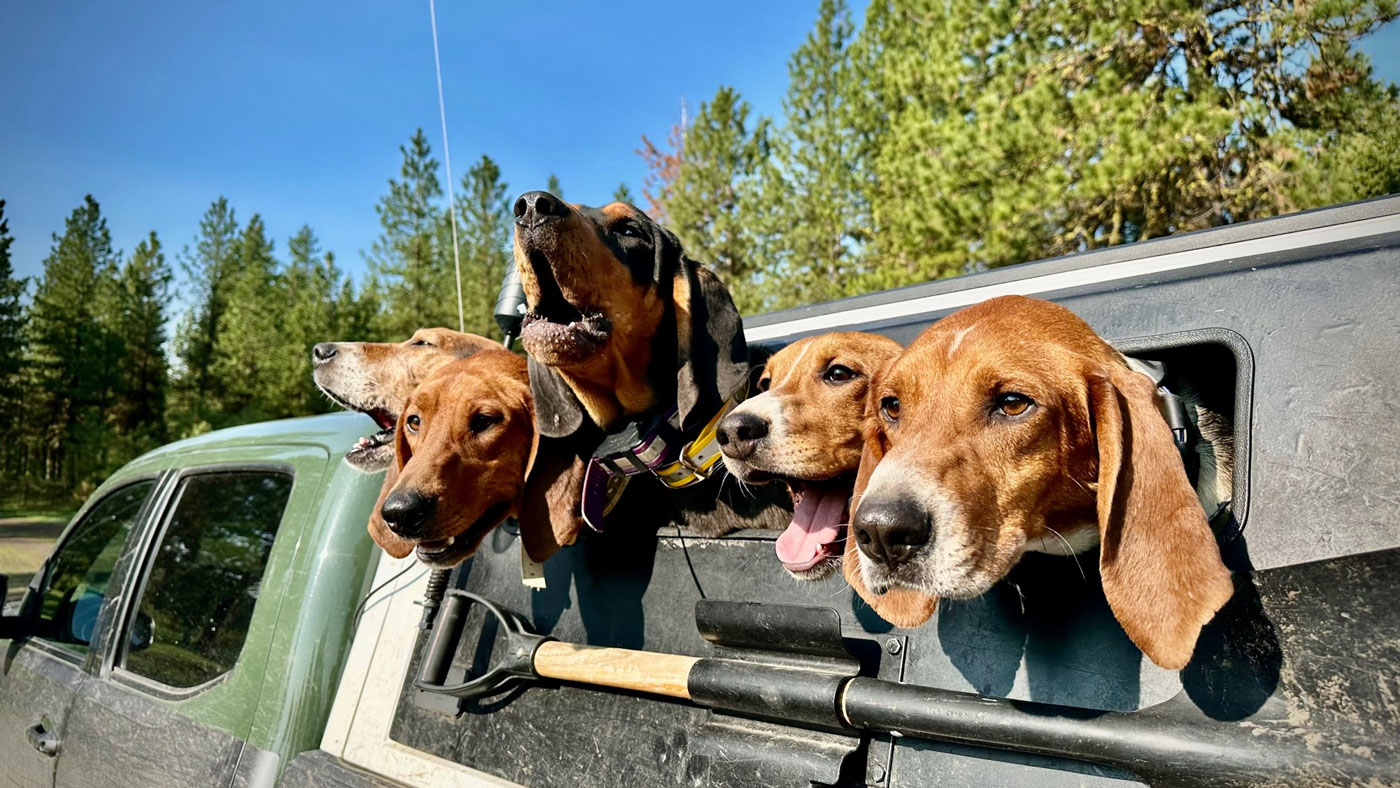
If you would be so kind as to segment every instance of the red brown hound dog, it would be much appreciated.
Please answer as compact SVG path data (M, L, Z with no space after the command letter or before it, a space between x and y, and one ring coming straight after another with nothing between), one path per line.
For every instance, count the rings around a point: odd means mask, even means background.
M885 337L861 332L840 332L799 340L770 357L758 379L757 392L720 422L717 434L726 467L738 480L752 484L780 481L786 484L795 506L792 520L774 545L785 570L799 580L821 580L840 565L846 536L849 502L862 451L862 432L870 378L903 350L899 344Z
M484 349L500 349L500 344L487 338L441 328L424 328L402 343L334 342L319 343L313 347L313 379L320 390L341 407L368 414L381 429L372 436L368 436L346 455L346 460L356 468L371 473L390 467L393 459L393 430L402 405L421 381L446 364Z
M951 315L928 329L879 375L871 388L871 410L856 488L857 499L844 568L847 579L884 619L906 627L927 621L939 597L966 598L984 593L1028 551L1073 554L1098 544L1104 593L1114 614L1132 641L1159 666L1179 670L1191 659L1200 630L1232 595L1232 581L1160 411L1151 379L1129 369L1122 356L1068 309L1045 301L1013 296L990 300Z
M562 544L570 542L582 522L571 517L579 492L576 481L566 473L571 458L543 449L536 429L525 360L497 346L440 368L415 389L402 408L394 435L395 475L384 487L368 526L373 539L390 555L401 558L414 551L420 561L439 568L454 566L473 554L487 534L509 515L519 518L523 546L531 558L542 563Z

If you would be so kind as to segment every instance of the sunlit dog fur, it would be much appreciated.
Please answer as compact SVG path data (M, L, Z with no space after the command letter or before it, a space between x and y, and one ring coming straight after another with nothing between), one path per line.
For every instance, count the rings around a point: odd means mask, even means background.
M801 491L813 492L821 487L838 487L848 499L862 452L862 430L871 376L903 350L898 343L883 336L858 332L839 332L798 340L770 357L758 378L757 391L722 421L717 432L726 468L734 477L748 484L783 482L797 503ZM843 547L838 540L827 555L809 569L784 568L798 580L821 580L840 566Z
M685 256L678 238L631 205L615 202L600 208L569 204L545 192L527 192L515 204L514 254L528 306L520 338L532 360L531 377L544 435L561 438L577 432L585 420L605 430L657 407L675 403L685 430L708 421L733 389L746 380L748 364L740 317L724 285L708 269Z
M871 387L863 457L857 479L852 539L847 540L845 576L883 618L906 627L921 624L931 616L938 597L967 598L986 592L1029 550L1070 554L1100 546L1102 586L1112 609L1132 641L1160 666L1176 669L1188 663L1200 630L1233 593L1231 580L1157 403L1151 379L1129 369L1119 354L1070 311L1050 302L1007 296L964 309L931 326L879 375Z
M500 347L499 343L483 337L440 328L425 328L417 331L407 341L396 343L347 342L319 343L313 351L313 379L320 390L341 407L368 414L382 430L368 437L346 454L346 460L356 468L371 473L388 468L393 460L392 431L402 406L419 383L435 371L451 361L467 357L480 350Z
M523 544L529 556L543 562L558 546L572 541L581 523L571 516L580 490L566 477L562 489L555 489L571 457L558 458L542 447L535 427L525 359L497 347L442 366L418 386L401 408L394 439L394 472L382 491L369 525L371 536L388 554L401 558L414 551L421 562L440 568L454 566L473 554L488 533L510 515L520 519Z

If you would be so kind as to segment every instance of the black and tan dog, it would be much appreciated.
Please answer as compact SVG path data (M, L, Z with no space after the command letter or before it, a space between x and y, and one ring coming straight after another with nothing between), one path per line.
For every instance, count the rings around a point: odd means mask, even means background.
M760 373L755 392L720 422L717 434L726 467L736 478L751 484L782 482L788 489L795 506L792 521L774 545L784 569L798 580L819 580L840 566L849 519L848 506L862 452L862 429L871 377L903 350L900 345L887 337L861 332L838 332L798 340L770 357Z
M684 430L708 421L748 373L748 355L739 314L725 287L711 271L686 256L677 238L632 206L617 202L598 208L567 204L545 191L524 193L515 203L514 253L528 305L520 337L532 360L531 380L544 434L559 438L577 433L586 418L603 430L664 404L676 403Z
M520 339L530 356L530 378L539 429L544 436L569 440L579 452L578 474L606 432L635 418L675 404L682 431L691 436L715 416L731 393L747 382L750 362L740 317L724 284L708 269L686 256L678 238L632 206L616 202L600 208L567 204L545 191L523 194L515 203L514 253L528 305ZM671 491L650 479L631 484L621 502L620 519L631 519L627 512L639 511L656 524L688 525L701 533L713 535L738 528L780 527L784 510L770 511L769 503L787 504L786 496L763 490L751 498L736 494L737 485L723 486L713 477L703 484Z
M369 473L390 468L392 463L394 427L402 405L421 382L438 369L455 360L466 358L481 350L500 348L500 344L484 337L440 328L425 328L417 331L407 340L397 343L353 342L325 342L315 345L312 352L314 381L320 390L341 407L369 415L381 430L361 440L345 457L352 466Z

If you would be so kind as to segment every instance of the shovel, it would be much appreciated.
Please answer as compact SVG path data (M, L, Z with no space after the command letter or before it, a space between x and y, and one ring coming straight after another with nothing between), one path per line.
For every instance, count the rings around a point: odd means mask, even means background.
M839 614L830 608L701 600L696 607L697 629L715 647L713 656L700 657L569 643L529 632L522 617L470 592L451 590L428 643L416 688L467 700L495 696L523 683L549 680L680 699L723 713L819 731L880 733L1085 761L1126 770L1151 785L1397 785L1400 777L1394 730L1387 732L1385 719L1366 719L1349 728L1332 720L1316 730L1276 724L1296 702L1282 682L1259 712L1244 720L1213 720L1183 692L1165 702L1133 712L1103 712L1029 701L1016 701L868 677L843 639ZM472 605L492 615L505 640L499 661L469 681L441 684ZM1366 556L1380 575L1393 577L1397 554L1390 551ZM1261 575L1298 570L1309 575L1318 573L1306 566L1272 570ZM1299 577L1298 583L1331 582L1322 577Z

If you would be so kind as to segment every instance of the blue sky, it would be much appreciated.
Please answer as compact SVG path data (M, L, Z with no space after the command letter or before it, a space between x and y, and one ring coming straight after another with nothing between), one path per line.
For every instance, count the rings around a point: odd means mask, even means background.
M215 196L227 195L241 219L259 211L283 251L288 234L308 222L348 270L363 272L362 255L379 231L373 206L399 168L398 147L421 125L442 158L427 2L277 2L254 0L242 3L8 3L0 27L0 198L6 199L18 275L35 275L64 219L89 191L101 202L117 247L128 253L149 229L157 229L171 254L192 242L200 216ZM645 168L634 152L643 133L660 141L678 117L681 96L694 108L723 84L735 85L761 114L779 113L789 53L801 43L814 18L817 0L673 3L442 2L437 7L451 147L456 178L483 152L498 160L513 193L541 186L556 172L570 201L601 203L625 180L639 199ZM1364 44L1383 76L1400 81L1400 31L1394 23Z
M379 229L373 205L399 171L399 148L420 125L443 160L427 2L271 2L242 3L9 3L0 26L0 198L6 199L18 274L35 275L64 219L89 191L100 201L118 247L128 252L153 227L172 252L191 242L203 211L216 196L226 194L241 219L260 211L283 251L288 234L307 222L349 270L363 271L360 250L368 250ZM499 162L512 193L541 187L556 172L570 201L605 202L622 180L639 196L645 168L636 153L642 133L663 141L685 95L693 108L722 84L734 84L763 111L777 111L786 83L786 56L801 43L814 17L816 2L693 2L684 4L439 2L437 11L454 174L457 179L484 152Z

